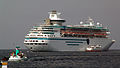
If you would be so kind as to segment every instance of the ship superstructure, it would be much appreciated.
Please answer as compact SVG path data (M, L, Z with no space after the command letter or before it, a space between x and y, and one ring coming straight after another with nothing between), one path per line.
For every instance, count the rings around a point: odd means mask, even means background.
M80 25L68 25L66 26L62 24L66 21L65 20L60 18L60 14L62 14L57 12L58 11L51 11L53 12L49 12L49 17L46 19L44 24L43 25L33 26L33 27L25 37L24 45L29 49L33 51L97 51L108 50L111 45L115 42L115 40L111 40L109 36L110 34L110 33L109 29L102 26L103 25L99 23L95 23L95 21L89 17L85 22L80 22Z

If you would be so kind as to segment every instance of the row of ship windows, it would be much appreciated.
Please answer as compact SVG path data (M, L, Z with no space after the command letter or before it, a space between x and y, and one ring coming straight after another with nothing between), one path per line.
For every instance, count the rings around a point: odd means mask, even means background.
M26 45L48 45L48 43L23 43Z
M35 35L26 35L29 36L37 36ZM44 36L42 35L36 35L39 36Z
M33 30L41 30L41 28L33 28L35 29L30 29ZM46 29L49 30L47 29L53 30L53 28L42 28L42 30Z
M43 32L45 33L41 33L44 34L55 34L52 32ZM32 33L39 33L37 32L29 32Z
M54 29L52 28L41 28L44 29Z
M51 37L55 37L55 35L36 35L39 36L46 36ZM29 36L37 36L35 35L26 35Z
M57 30L31 30L30 32L36 33L47 32L57 32Z
M38 42L38 40L28 40L30 41L25 40L25 42ZM44 42L44 41L43 40L43 42Z
M29 41L25 40L25 42L38 42L38 40L27 40ZM44 40L40 41L43 42L44 42Z

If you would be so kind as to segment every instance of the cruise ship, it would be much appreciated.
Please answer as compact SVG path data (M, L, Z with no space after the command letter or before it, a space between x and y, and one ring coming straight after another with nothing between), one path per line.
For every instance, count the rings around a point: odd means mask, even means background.
M108 28L107 27L103 27L103 25L98 22L96 22L91 18L89 16L89 18L85 20L80 22L80 24L76 25L64 25L62 24L66 22L65 19L61 19L60 16L62 14L54 10L50 12L49 11L49 16L48 18L44 20L44 24L39 25L35 26L33 26L29 32L25 37L24 44L26 47L32 51L90 51L94 52L97 51L104 51L108 50L115 41L110 38L110 32Z

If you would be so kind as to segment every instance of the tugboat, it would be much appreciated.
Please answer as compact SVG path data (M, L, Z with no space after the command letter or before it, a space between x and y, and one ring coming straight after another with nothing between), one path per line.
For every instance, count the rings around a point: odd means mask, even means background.
M11 55L8 61L19 61L27 59L27 57L23 55L25 54L23 53L18 49L21 47L17 46L16 49L16 51L11 53Z

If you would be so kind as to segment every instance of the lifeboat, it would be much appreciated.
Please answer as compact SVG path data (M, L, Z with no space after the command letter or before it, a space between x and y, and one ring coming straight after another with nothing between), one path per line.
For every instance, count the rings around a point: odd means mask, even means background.
M63 32L61 33L68 34L75 34L86 35L90 35L90 33L86 33L78 32Z
M94 35L102 36L106 36L108 34L100 33L95 33Z

